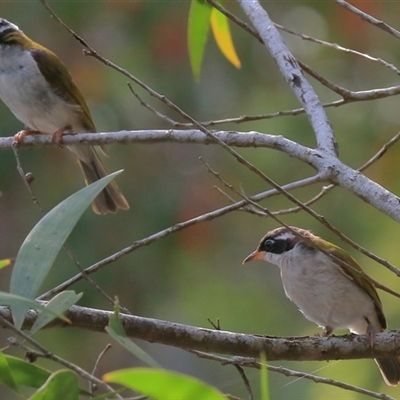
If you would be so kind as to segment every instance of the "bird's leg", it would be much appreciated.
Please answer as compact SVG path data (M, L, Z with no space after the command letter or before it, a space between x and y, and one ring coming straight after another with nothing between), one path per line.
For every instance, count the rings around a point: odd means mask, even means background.
M61 128L54 132L52 136L52 141L57 144L60 146L58 147L62 147L61 140L62 142L62 136L66 131L71 129L70 125L65 127Z
M377 332L375 328L368 319L369 318L365 318L366 321L368 325L367 324L367 328L366 335L372 349L374 347L376 334Z
M327 326L324 328L325 330L323 334L324 337L327 337L331 335L333 331L333 328L329 326Z
M21 143L26 136L31 135L39 134L42 132L35 130L21 130L16 134L14 135L13 140L14 143Z

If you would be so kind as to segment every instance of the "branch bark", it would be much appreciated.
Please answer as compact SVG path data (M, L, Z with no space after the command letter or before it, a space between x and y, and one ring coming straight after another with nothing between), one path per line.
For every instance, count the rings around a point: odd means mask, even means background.
M126 130L115 132L70 134L63 134L62 139L62 145L85 144L96 145L141 143L145 144L166 143L199 144L205 145L212 144L217 144L214 140L197 129L188 129L182 130L171 129L167 130ZM278 135L255 132L225 131L213 131L214 135L229 145L240 147L266 147L283 151L306 162L308 160L301 155L307 153L308 148L290 140ZM39 134L25 136L22 142L18 144L18 148L35 148L57 146L59 145L52 141L52 135ZM13 137L0 137L0 150L8 150L12 148L13 141Z
M304 108L307 116L315 134L319 149L330 155L337 155L337 146L333 131L323 106L313 88L305 77L297 61L287 47L282 37L267 13L257 0L252 1L244 0L238 0L243 10L250 20L279 68L281 73Z
M363 174L341 162L336 156L324 150L308 148L281 136L254 132L234 132L218 131L212 133L218 138L230 146L245 147L264 147L277 150L308 164L317 170L321 178L328 182L334 182L343 188L355 194L364 201L370 204L396 221L400 223L400 198ZM63 135L63 145L79 144L104 145L114 143L119 143L123 144L134 143L150 144L168 142L186 144L217 144L209 137L199 130L194 129L190 130L155 130L125 131L105 133L94 133L67 135ZM31 135L25 137L20 147L30 147L55 146L50 135ZM11 149L13 138L0 138L0 150Z
M389 331L377 334L374 349L370 348L369 341L365 335L352 335L324 337L319 336L303 337L289 337L285 338L246 334L197 327L150 318L121 314L119 314L127 336L135 339L139 339L185 349L247 357L258 357L261 351L265 351L268 361L278 360L313 361L348 359L393 357L400 354L400 331ZM86 330L105 333L105 328L113 312L77 306L72 306L65 315L71 320L70 326L62 321L54 321L47 327L74 327ZM37 317L37 311L30 311L27 316L23 329L30 329ZM11 311L6 307L0 307L0 316L12 323Z

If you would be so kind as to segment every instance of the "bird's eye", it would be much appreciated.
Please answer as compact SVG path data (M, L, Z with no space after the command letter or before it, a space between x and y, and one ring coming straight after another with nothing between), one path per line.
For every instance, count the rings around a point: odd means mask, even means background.
M262 250L269 252L271 252L273 250L275 242L273 239L266 239L262 244Z
M265 251L270 253L281 254L292 249L294 246L294 244L287 240L281 239L275 239L267 238L261 243L260 248L261 251Z

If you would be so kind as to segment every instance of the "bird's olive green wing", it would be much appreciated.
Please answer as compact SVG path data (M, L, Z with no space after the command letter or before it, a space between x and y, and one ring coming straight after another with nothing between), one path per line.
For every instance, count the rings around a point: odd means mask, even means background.
M313 242L317 249L328 255L331 255L333 260L338 266L343 274L361 288L366 291L369 296L379 305L381 304L377 291L371 282L357 271L363 273L363 271L356 261L346 252L341 248L331 243L329 243L316 236L311 236L307 238ZM346 264L351 268L344 268Z
M53 89L55 93L68 103L79 107L80 111L83 115L82 122L87 125L85 127L88 132L95 132L95 127L88 107L83 97L73 81L66 67L53 52L49 51L39 44L35 43L35 47L30 51L32 56L36 61L40 71Z
M355 260L348 254L344 250L337 246L333 245L329 252L334 258L339 260L341 262L336 261L341 272L355 283L359 287L363 289L372 299L375 305L378 314L378 318L381 324L382 328L386 329L386 320L383 314L382 305L381 301L377 292L373 284L366 278L362 275L356 272L358 271L363 272L361 268ZM352 268L345 269L343 265L340 265L340 262L344 263Z

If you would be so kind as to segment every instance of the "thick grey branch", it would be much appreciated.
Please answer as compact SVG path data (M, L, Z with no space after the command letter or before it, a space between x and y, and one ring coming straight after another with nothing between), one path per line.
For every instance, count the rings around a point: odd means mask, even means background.
M213 134L230 146L245 147L265 147L281 151L308 164L319 171L319 176L327 181L335 182L343 188L352 192L365 201L400 223L400 199L395 195L361 173L341 162L337 157L322 150L311 149L278 135L264 134L256 132L232 132L218 131ZM198 144L216 144L213 140L197 129L190 130L159 130L149 131L145 130L112 132L108 133L94 133L70 135L63 135L63 141L64 145L79 144L103 145L115 143L141 143L146 144L167 142L187 144L191 143ZM25 137L20 147L31 147L54 146L51 135L31 135ZM0 150L11 149L13 137L0 138Z
M365 336L349 335L338 337L323 337L319 336L305 337L294 337L284 338L245 334L208 329L175 323L149 318L120 314L120 317L127 335L132 338L159 343L185 349L247 357L258 357L261 351L265 352L268 360L294 360L299 361L373 358L400 355L400 331L391 331L377 334L374 349L370 348L369 341ZM70 326L97 332L105 332L104 328L108 325L109 318L113 313L109 311L74 306L65 314L71 321L71 326L61 321L52 322L52 326ZM36 312L30 311L26 320L24 328L28 329L36 319ZM5 307L0 307L0 315L11 322L12 320L9 309Z
M102 145L120 143L118 144L139 143L147 144L162 143L211 144L217 144L214 140L197 129L178 130L174 129L168 130L144 130L124 131L100 133L66 134L62 135L62 144L66 145L79 144ZM290 151L292 156L300 157L302 153L306 153L308 148L277 135L267 134L257 132L219 131L214 131L213 134L228 145L240 147L266 147L284 151ZM19 145L22 148L27 148L57 146L59 144L52 142L52 135L27 135ZM13 137L0 138L0 150L8 150L12 148Z
M247 15L277 64L282 74L289 85L304 108L311 125L315 133L319 148L332 155L336 154L336 143L332 128L322 105L317 95L312 87L305 77L298 63L289 50L284 42L282 37L267 13L257 0L250 1L246 0L238 0L244 12Z

